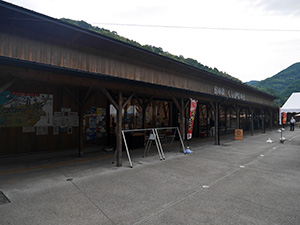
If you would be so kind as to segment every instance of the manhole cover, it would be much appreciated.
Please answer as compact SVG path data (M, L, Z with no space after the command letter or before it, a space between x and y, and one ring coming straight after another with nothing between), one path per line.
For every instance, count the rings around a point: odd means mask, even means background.
M2 191L0 191L0 205L6 204L11 202L10 201Z

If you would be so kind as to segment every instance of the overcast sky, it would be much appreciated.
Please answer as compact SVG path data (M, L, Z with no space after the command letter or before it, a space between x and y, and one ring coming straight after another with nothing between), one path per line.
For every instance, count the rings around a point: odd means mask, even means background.
M188 0L184 1L170 0L84 0L8 0L6 1L55 18L68 18L76 20L83 20L95 26L106 28L111 31L115 31L120 35L138 42L143 45L147 44L162 48L162 49L175 55L181 55L187 58L192 58L203 64L227 73L245 82L252 80L261 80L274 75L291 65L300 61L300 0Z

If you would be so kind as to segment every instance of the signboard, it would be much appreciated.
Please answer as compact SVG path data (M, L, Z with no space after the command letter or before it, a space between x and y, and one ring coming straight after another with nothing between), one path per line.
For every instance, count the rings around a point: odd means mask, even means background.
M229 89L226 91L224 87L214 86L213 94L221 96L234 99L243 100L245 101L246 100L246 96L245 93L243 93L233 90Z
M187 139L191 139L192 138L192 134L194 123L194 121L196 113L197 103L199 101L191 99L190 112L190 117L188 126Z
M13 92L9 91L5 91L0 94L0 127L35 127L40 126L45 127L52 126L53 112L53 95L46 94L26 93Z
M235 129L235 140L243 140L243 129Z

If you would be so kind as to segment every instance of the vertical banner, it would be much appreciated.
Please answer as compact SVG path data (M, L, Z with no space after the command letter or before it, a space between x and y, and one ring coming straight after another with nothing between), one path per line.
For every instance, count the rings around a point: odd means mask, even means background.
M285 125L287 121L287 113L283 112L283 124Z
M190 115L189 122L188 126L187 139L191 139L192 138L192 134L194 123L194 121L196 113L197 103L199 101L191 99L190 110Z

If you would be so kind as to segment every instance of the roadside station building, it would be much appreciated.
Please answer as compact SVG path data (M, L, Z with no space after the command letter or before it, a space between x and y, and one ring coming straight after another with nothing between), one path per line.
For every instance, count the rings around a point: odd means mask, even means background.
M257 129L263 131L277 125L278 111L273 102L275 97L243 84L208 72L137 47L23 8L1 1L0 8L0 131L1 140L0 156L9 156L37 152L46 152L72 148L77 148L81 157L85 146L92 143L101 146L116 146L116 165L122 166L122 143L121 130L160 127L180 127L180 132L184 137L190 98L198 100L193 137L198 138L215 137L215 144L220 144L220 135L240 129L253 133Z

